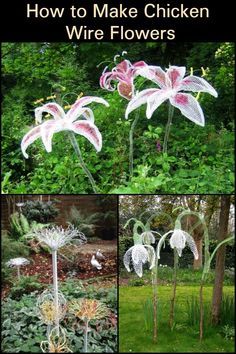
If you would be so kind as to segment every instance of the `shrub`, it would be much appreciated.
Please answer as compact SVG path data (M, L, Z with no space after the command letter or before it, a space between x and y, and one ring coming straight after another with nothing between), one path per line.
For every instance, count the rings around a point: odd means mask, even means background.
M35 221L39 223L47 223L54 220L57 215L58 215L59 211L54 205L54 202L50 201L46 202L40 201L27 201L22 208L22 213L24 214L28 221Z
M34 291L38 291L43 289L44 285L42 283L38 282L38 277L34 275L35 276L21 276L21 278L17 281L13 283L13 286L10 291L10 297L15 300L19 300L25 294L29 294Z

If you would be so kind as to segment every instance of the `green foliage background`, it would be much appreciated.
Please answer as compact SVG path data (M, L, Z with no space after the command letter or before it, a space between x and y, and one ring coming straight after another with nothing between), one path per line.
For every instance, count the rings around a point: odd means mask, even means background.
M2 91L3 95L2 110L2 181L3 193L92 193L91 188L70 145L64 132L53 137L53 151L49 155L44 149L40 141L35 142L29 149L29 159L25 160L20 149L20 143L23 136L34 124L35 101L52 95L55 84L59 84L65 87L64 105L72 104L79 94L101 96L109 101L110 107L106 108L94 104L95 122L103 136L103 148L98 155L91 145L81 136L77 137L86 163L94 177L101 193L221 193L233 193L234 180L234 156L233 152L234 140L233 130L234 102L234 43L111 43L2 43ZM201 67L207 69L207 80L215 87L219 94L217 99L207 94L200 94L200 102L204 111L206 122L205 128L197 126L185 118L176 110L169 140L168 156L163 156L156 148L157 139L163 144L165 125L167 121L167 107L165 103L156 111L151 120L145 118L145 105L139 110L142 116L135 131L134 152L134 176L131 181L128 174L129 128L135 116L131 114L129 120L124 120L124 113L128 102L119 96L117 92L108 92L99 88L99 78L105 66L113 67L113 56L125 50L129 53L126 57L132 61L144 60L149 64L165 67L169 65L186 65L188 73L192 66L195 74L201 75Z

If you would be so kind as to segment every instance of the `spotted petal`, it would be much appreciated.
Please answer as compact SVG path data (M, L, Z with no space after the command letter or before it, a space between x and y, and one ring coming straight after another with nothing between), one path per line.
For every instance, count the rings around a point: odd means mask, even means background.
M116 69L116 71L124 73L127 73L131 67L132 66L130 61L128 60L124 60L118 64L117 65L115 69Z
M183 115L195 123L201 126L205 126L205 121L203 112L201 107L197 100L190 94L180 93L178 93L174 96L169 98L172 105L180 110Z
M132 81L126 82L120 81L118 84L117 89L120 95L121 96L129 100L131 99L133 95L134 87Z
M171 83L169 78L163 70L158 66L144 66L144 67L139 70L138 70L136 74L148 79L152 81L157 84L160 88L164 88L169 87Z
M179 90L189 91L196 92L206 92L214 96L214 97L218 97L218 93L216 91L205 79L195 76L191 75L193 76L188 76L184 79L181 82Z
M33 128L23 137L21 144L21 149L23 154L25 158L27 158L29 157L27 153L26 154L26 150L30 144L32 144L35 140L39 138L41 134L41 127L39 126L37 126Z
M64 130L63 124L64 125L65 125L64 120L57 121L51 120L47 120L49 121L45 121L41 126L41 133L42 141L44 145L47 152L50 153L52 150L52 142L53 134L60 131Z
M35 109L35 113L36 123L41 123L42 121L42 114L44 113L48 113L52 115L56 120L64 118L65 114L65 113L62 107L58 104L53 102L50 102L46 104Z
M146 89L142 91L136 95L135 96L129 103L126 110L125 114L125 118L127 119L129 114L134 110L140 106L146 103L149 96L158 91L160 90L156 89L152 88L154 89Z
M75 122L70 124L70 129L74 131L74 132L83 136L89 140L89 141L95 148L98 152L101 150L102 146L102 137L100 132L96 126L93 122L86 120L88 121L83 120L79 120Z
M172 88L173 88L177 87L179 83L183 78L185 76L186 68L187 67L181 66L183 67L175 66L170 66L166 73L170 80Z
M67 112L66 117L67 120L72 121L73 121L78 118L81 114L81 108L82 108L93 102L95 102L103 104L106 106L109 106L108 102L102 98L94 96L85 96L78 100L72 105L71 109Z

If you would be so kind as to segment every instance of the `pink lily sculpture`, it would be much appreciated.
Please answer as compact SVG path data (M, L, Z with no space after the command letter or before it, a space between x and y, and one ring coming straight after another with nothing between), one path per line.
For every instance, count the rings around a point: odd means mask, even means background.
M140 61L133 64L128 60L124 60L116 65L111 71L107 72L105 68L100 78L100 84L101 88L106 89L110 91L114 91L115 87L110 83L113 81L118 81L117 90L120 95L130 101L134 95L134 85L133 81L135 76L138 70L148 65L144 61Z
M147 103L146 117L150 119L154 111L165 101L169 99L171 105L179 109L183 115L195 123L201 126L205 125L204 115L201 107L197 99L190 94L181 92L182 91L203 92L207 92L215 97L219 96L216 91L205 79L192 75L188 76L184 78L186 71L186 67L170 66L165 72L158 66L145 66L136 72L136 75L140 75L152 81L157 84L160 88L154 88L146 89L138 93L129 103L127 107L125 117L128 118L128 115L139 106Z
M23 137L21 144L22 152L25 158L28 158L26 151L29 145L33 143L37 139L41 137L43 143L47 152L52 152L52 140L54 133L66 130L79 134L87 138L97 151L100 151L102 147L102 137L100 132L94 122L94 115L91 109L86 106L93 102L95 102L104 104L105 106L109 106L108 102L102 98L89 96L85 96L75 102L67 113L65 113L62 107L53 101L35 109L35 113L36 123L40 124L33 128ZM52 115L53 119L46 120L42 124L42 115L44 112ZM78 120L76 119L82 115L85 119Z

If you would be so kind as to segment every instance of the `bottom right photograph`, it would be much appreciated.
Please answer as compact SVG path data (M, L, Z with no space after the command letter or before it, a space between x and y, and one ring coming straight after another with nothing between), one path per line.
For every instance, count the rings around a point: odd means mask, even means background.
M235 352L235 295L235 276L234 272L235 258L234 230L235 220L235 201L233 195L119 195L119 352L138 352L142 353L177 352Z

